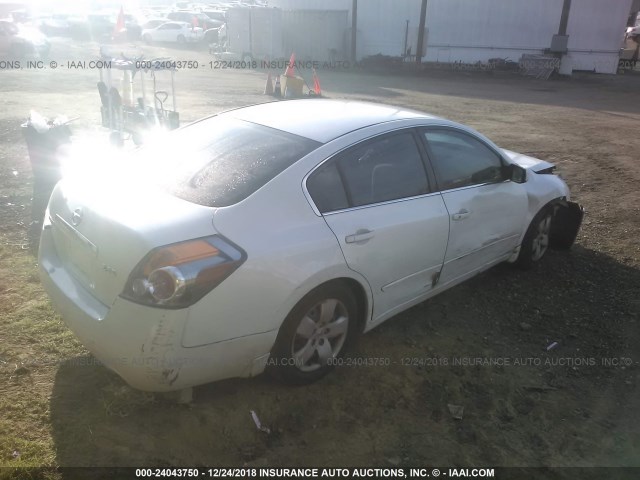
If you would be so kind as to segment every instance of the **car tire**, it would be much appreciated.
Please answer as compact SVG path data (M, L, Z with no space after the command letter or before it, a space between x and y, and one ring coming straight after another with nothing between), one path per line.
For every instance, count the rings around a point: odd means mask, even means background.
M534 217L526 232L522 242L520 251L516 262L517 266L523 269L529 269L543 258L549 248L550 243L551 227L553 219L553 209L549 207L545 207Z
M292 310L282 325L267 365L267 372L279 380L290 385L305 385L316 381L323 377L333 369L335 364L334 360L342 356L355 336L357 327L357 302L349 288L337 282L320 287L306 295Z
M184 45L186 42L186 37L185 39L184 35L178 35L177 39L177 43L181 44L179 45Z
M152 43L152 38L150 34L145 34L143 38L144 42L149 45Z

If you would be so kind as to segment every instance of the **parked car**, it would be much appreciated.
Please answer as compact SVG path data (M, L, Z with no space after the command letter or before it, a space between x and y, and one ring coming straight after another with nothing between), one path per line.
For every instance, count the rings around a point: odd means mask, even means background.
M543 259L548 247L569 248L574 241L583 216L580 206L570 201L569 189L548 162L499 148L486 137L460 124L403 108L345 101L316 99L269 103L227 111L168 134L163 141L140 151L121 168L111 159L112 176L100 172L95 178L63 179L52 194L40 243L39 264L42 281L56 309L87 348L134 387L152 391L176 390L225 378L257 375L266 368L290 383L309 383L327 374L355 337L397 314L503 261L527 267ZM132 172L123 180L122 171Z
M8 56L17 59L29 55L45 57L49 54L50 48L50 43L45 35L39 29L5 20L0 20L0 56Z
M202 13L209 17L209 18L218 22L220 22L220 25L226 23L226 12L221 10L203 10Z
M71 36L71 30L72 20L69 14L54 14L51 15L40 17L37 21L38 26L43 33L49 36Z
M182 44L187 43L199 42L203 37L203 29L199 27L194 27L190 24L184 22L170 21L161 24L156 27L142 30L142 38L146 43L157 42L173 42Z
M626 30L626 37L624 38L630 38L635 41L637 40L640 35L640 25L637 25L632 27L628 27Z
M199 13L190 11L175 11L168 14L167 17L170 20L184 22L188 23L193 26L199 27L206 31L207 30L220 27L224 22L212 19L203 13Z
M150 6L142 10L144 14L150 17L165 16L171 11L171 9L165 6Z
M154 29L168 22L167 18L149 18L142 26L142 30L147 30Z

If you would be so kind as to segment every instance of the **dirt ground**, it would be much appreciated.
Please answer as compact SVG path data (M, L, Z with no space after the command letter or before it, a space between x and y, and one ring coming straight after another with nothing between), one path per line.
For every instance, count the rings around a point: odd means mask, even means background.
M587 213L575 247L570 253L551 252L541 265L526 273L502 265L398 316L361 338L350 358L379 358L390 365L341 367L319 383L301 388L285 387L265 377L224 381L197 388L191 406L175 405L156 395L137 392L92 360L53 313L38 282L34 257L25 249L31 192L31 169L20 126L32 108L50 116L60 113L79 118L72 126L76 137L107 138L99 123L98 71L65 68L64 61L96 58L97 45L56 43L51 58L62 64L57 70L0 70L0 466L310 466L640 466L640 287L640 195L639 74L602 76L581 74L567 80L538 81L504 73L434 72L421 75L372 75L352 69L319 71L325 96L382 102L426 111L468 124L506 148L552 161ZM214 70L203 68L177 73L178 103L183 123L225 109L271 99L262 95L266 73L253 70ZM207 52L160 50L176 59L210 61ZM257 431L249 411L254 409L272 434ZM449 404L464 407L463 419L453 419ZM544 478L572 478L572 471L557 470Z

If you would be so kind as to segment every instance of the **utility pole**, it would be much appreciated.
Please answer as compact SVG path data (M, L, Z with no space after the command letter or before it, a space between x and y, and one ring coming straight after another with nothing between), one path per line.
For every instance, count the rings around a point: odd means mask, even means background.
M358 1L354 0L352 2L352 16L351 39L351 60L354 64L357 60L356 55L357 27L357 15Z
M564 0L560 23L558 35L566 35L567 28L569 16L572 0Z
M418 35L418 44L416 50L416 63L421 64L424 53L424 48L423 50L424 42L424 37L426 21L426 16L427 6L428 0L422 0L419 26Z

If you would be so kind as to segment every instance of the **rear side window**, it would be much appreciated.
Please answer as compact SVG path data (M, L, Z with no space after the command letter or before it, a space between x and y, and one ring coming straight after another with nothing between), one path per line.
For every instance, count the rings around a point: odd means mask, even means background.
M349 204L343 184L335 162L332 162L322 167L311 176L307 182L307 189L314 201L319 211L323 213L345 209L349 207Z
M412 134L408 132L399 134L390 135L368 142L361 146L356 146L343 156L338 162L344 176L352 206L359 206L415 196L427 193L428 185L425 171L418 148Z
M214 117L170 133L160 144L143 149L145 160L154 182L177 197L203 206L220 207L232 205L245 199L287 168L319 146L318 142L267 127L243 121L221 117Z

